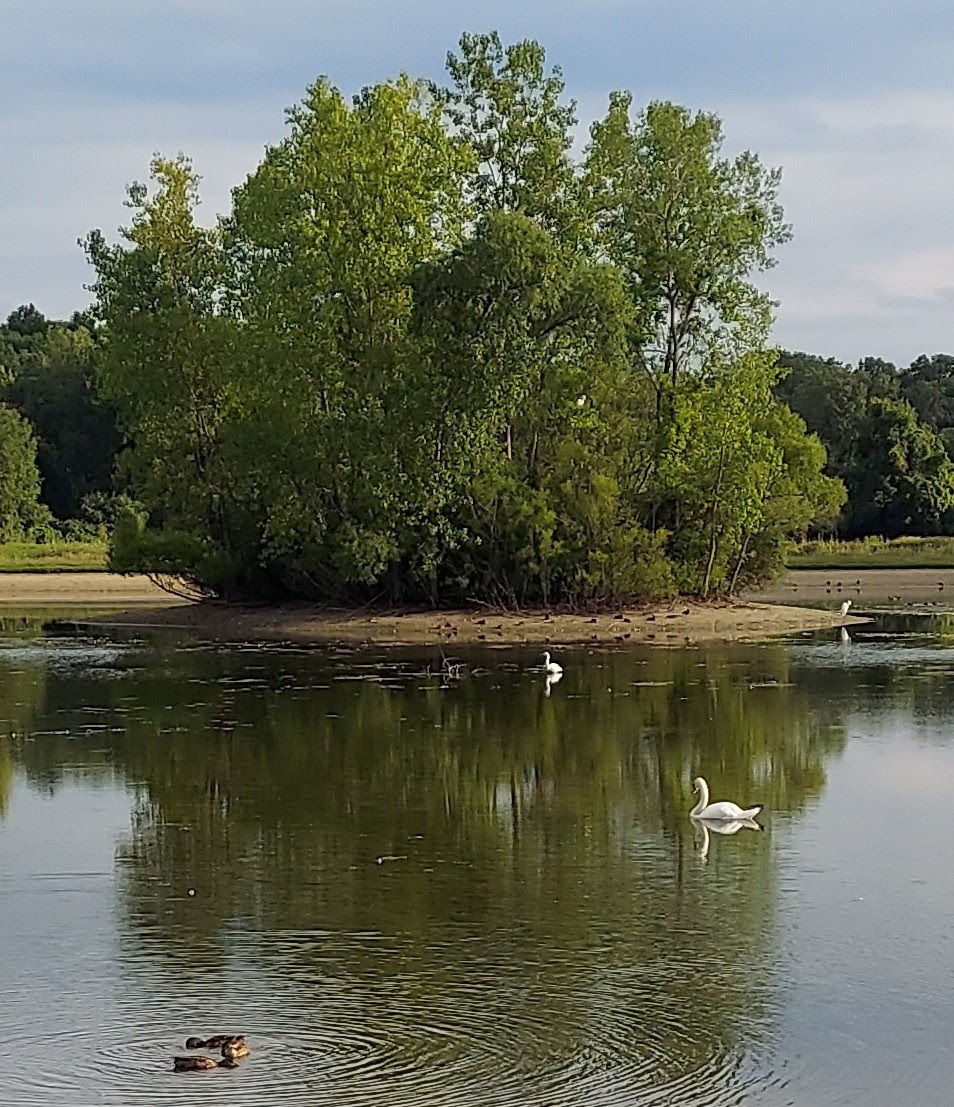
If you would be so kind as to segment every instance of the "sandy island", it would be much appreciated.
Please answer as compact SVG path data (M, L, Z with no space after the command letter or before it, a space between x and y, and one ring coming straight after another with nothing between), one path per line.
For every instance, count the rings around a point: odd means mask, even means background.
M261 606L228 604L216 601L189 602L163 591L145 577L69 572L0 574L0 604L65 609L78 605L116 609L74 620L80 625L184 629L209 640L290 641L305 643L444 644L650 644L674 646L704 642L749 640L865 622L863 618L839 615L840 591L809 598L815 606L792 606L778 600L794 594L784 581L766 603L761 593L729 603L703 603L682 600L597 613L479 610L354 610L304 604Z

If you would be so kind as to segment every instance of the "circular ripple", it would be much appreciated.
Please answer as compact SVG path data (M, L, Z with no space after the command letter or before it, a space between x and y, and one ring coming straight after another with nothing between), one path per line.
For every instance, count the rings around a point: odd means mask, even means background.
M509 972L498 955L465 952L467 943L412 954L372 935L287 934L265 938L234 967L226 984L220 975L155 988L155 966L127 966L146 988L127 978L115 1009L93 1011L82 1027L52 1021L41 1033L16 1032L3 1041L7 1056L30 1058L30 1065L15 1065L5 1084L6 1102L17 1107L195 1103L208 1101L243 1105L348 1104L352 1107L425 1107L452 1102L467 1107L597 1104L726 1104L756 1093L772 1077L739 1052L758 1038L757 1026L736 1025L727 1033L688 1014L667 965L619 966L601 951L582 972L579 951L563 965L556 955L534 962L524 959ZM189 1036L222 1032L245 1032L253 1052L235 1069L174 1074L171 1062ZM334 971L362 944L382 968L359 975ZM680 966L705 978L708 965Z

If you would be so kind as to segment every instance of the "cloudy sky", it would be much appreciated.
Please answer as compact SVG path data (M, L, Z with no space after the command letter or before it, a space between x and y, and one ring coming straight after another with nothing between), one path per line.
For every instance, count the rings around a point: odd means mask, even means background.
M1 0L0 22L0 318L27 301L57 319L87 305L90 274L76 240L96 226L112 237L125 218L125 184L147 177L151 154L186 152L203 176L204 219L227 209L230 187L241 182L284 131L284 112L321 73L348 93L399 73L438 78L462 31L498 30L505 42L531 36L544 44L550 62L561 66L584 125L603 113L610 89L629 88L638 107L660 97L721 115L728 154L752 148L766 165L783 167L781 198L795 234L761 282L780 303L774 337L780 345L852 362L872 354L906 365L920 353L954 352L954 8L948 0L430 0L151 0Z

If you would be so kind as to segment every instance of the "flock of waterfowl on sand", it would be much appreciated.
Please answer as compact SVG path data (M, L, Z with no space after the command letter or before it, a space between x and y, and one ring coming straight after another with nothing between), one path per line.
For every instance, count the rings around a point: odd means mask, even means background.
M190 1036L185 1043L186 1050L197 1050L201 1049L218 1050L222 1056L218 1059L200 1054L176 1055L173 1060L173 1070L178 1072L195 1071L204 1071L220 1068L238 1068L238 1059L248 1056L251 1051L246 1042L244 1034L218 1034L206 1039Z

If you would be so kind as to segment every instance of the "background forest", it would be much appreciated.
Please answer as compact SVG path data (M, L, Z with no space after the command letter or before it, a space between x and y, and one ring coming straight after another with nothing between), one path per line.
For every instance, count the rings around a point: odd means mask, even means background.
M96 272L91 313L53 324L29 306L12 313L0 336L0 533L113 529L113 567L181 574L206 591L223 595L407 602L592 603L674 593L724 594L778 571L790 541L812 529L852 536L943 533L954 523L954 357L919 358L907 371L870 358L855 368L769 346L773 303L751 281L790 235L777 199L781 176L749 153L727 159L718 118L661 101L636 112L627 93L615 93L577 157L574 105L536 42L505 46L493 35L465 35L449 61L446 88L402 78L364 90L350 101L322 78L288 114L287 135L233 193L231 211L209 228L195 222L200 180L186 156L153 159L150 182L128 189L131 220L116 244L94 230L83 243Z

